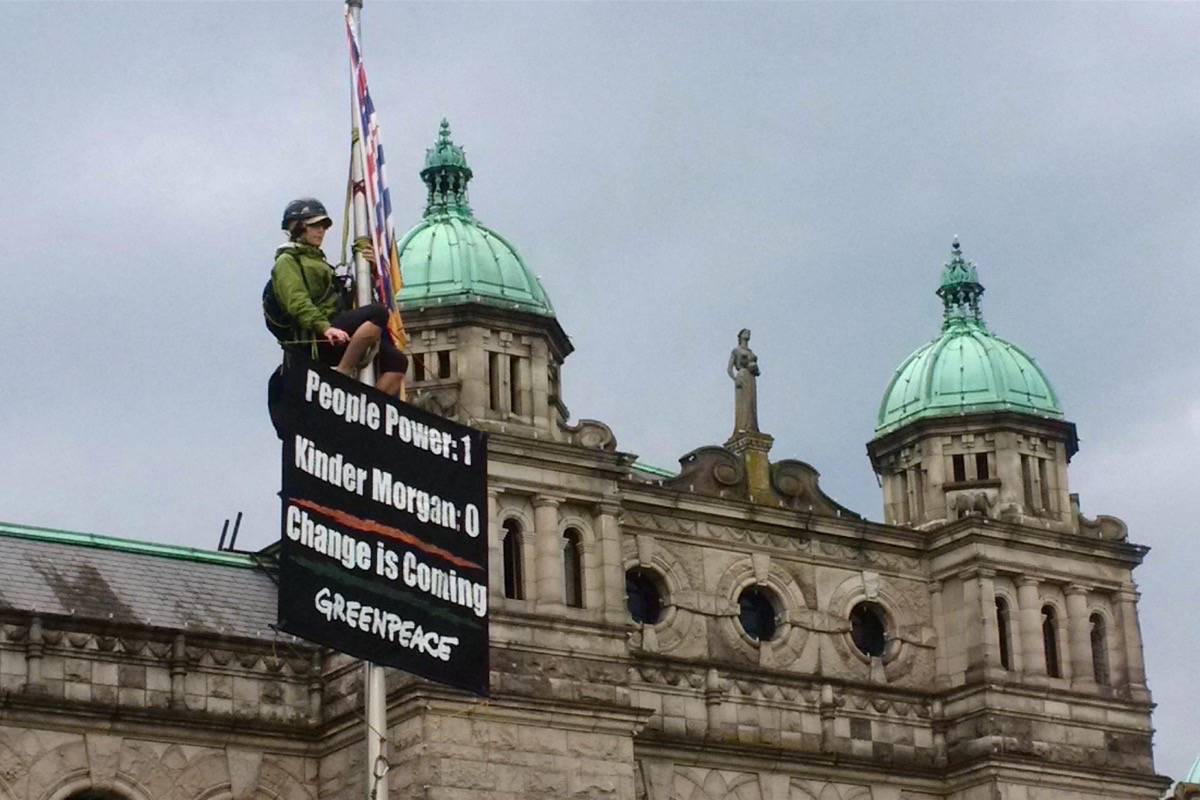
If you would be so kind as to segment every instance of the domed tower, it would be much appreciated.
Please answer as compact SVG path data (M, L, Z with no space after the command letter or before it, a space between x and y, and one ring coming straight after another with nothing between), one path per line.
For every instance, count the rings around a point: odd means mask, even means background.
M1078 448L1075 426L1066 420L1050 382L1032 358L1016 346L989 332L979 307L984 290L974 264L966 260L956 239L936 293L943 303L942 334L904 359L890 381L880 406L874 439L867 445L872 464L883 485L886 523L922 528L973 515L1001 518L1054 530L1075 527L1067 481L1067 464Z
M468 185L473 176L462 148L453 142L448 122L443 119L436 143L428 150L421 176L427 188L427 204L422 221L404 236L399 246L404 285L398 299L411 337L409 383L411 401L432 411L473 424L559 438L568 413L559 395L559 367L573 348L555 317L553 306L536 276L530 271L513 245L475 219L468 201Z

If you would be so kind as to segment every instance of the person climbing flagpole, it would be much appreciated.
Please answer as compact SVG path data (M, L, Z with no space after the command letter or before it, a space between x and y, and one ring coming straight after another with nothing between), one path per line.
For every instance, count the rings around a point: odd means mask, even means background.
M389 312L387 334L401 350L406 343L395 297L401 286L398 258L377 118L368 92L359 39L362 0L347 0L345 12L346 29L350 51L352 110L351 188L355 262L356 304L361 307L372 303L372 283ZM364 687L366 758L368 797L372 800L388 800L388 761L387 700L384 667L364 660ZM367 363L360 373L360 382L374 385L373 365ZM363 243L370 243L375 257L373 270L363 251Z

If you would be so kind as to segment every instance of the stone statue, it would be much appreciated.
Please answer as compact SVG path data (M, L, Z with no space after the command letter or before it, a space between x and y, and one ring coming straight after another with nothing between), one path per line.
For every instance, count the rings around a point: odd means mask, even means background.
M740 431L758 432L756 380L760 372L756 354L747 346L752 332L748 329L742 329L738 334L738 346L731 351L726 371L735 384L735 434Z

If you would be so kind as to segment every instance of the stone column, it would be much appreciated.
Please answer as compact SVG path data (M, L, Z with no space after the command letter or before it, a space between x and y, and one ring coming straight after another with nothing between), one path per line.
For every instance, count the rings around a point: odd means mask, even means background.
M26 691L42 689L42 664L44 649L44 638L42 621L40 617L34 616L30 621L27 635L25 664L26 668Z
M585 538L580 543L580 559L583 607L597 613L601 613L605 605L604 596L605 587L603 573L604 571L602 545L596 534L591 541Z
M1141 594L1131 587L1120 591L1116 594L1122 638L1126 680L1132 696L1137 700L1145 700L1150 697L1146 684L1141 632L1137 612L1137 603Z
M1065 448L1060 444L1056 449L1056 454L1052 464L1056 477L1056 489L1059 506L1058 518L1065 523L1071 523L1073 518L1068 481L1068 466L1065 453Z
M1038 579L1028 576L1024 576L1018 579L1018 600L1019 608L1018 615L1023 671L1025 675L1044 677L1046 673L1045 653L1043 647L1042 633L1041 602L1039 589L1040 583Z
M995 613L994 570L975 567L963 571L959 576L963 583L963 633L966 646L966 670L968 678L981 678L985 672L998 666L999 658Z
M541 337L534 337L530 345L531 356L530 361L531 410L534 426L542 430L553 430L549 405L549 356L547 344Z
M962 649L966 658L965 663L967 680L978 679L982 670L986 668L984 621L983 615L979 613L981 603L979 573L978 567L959 572L959 579L962 583L962 608L959 613L960 625L962 632Z
M619 522L620 506L613 502L601 502L596 507L594 515L594 528L598 542L602 576L604 617L607 621L617 624L623 624L628 621L625 596L625 576L621 550Z
M942 597L942 581L933 581L930 585L931 610L937 643L935 653L935 684L940 687L948 685L949 681L947 662L947 648L946 629Z
M723 683L717 670L710 667L706 674L705 681L705 699L707 724L706 737L710 739L716 739L722 737L722 705L725 693Z
M945 457L942 453L942 436L934 439L930 439L922 444L922 463L926 469L925 504L927 519L948 519L944 487L945 481Z
M947 749L945 732L947 725L944 716L944 707L940 700L934 699L930 705L930 717L935 766L944 767L947 762Z
M1020 455L1017 444L1016 434L1010 431L998 431L995 435L995 452L997 476L1001 482L996 511L1001 512L1009 508L1023 508L1023 488Z
M520 405L520 416L533 418L532 395L532 379L531 366L532 358L523 357L518 359L517 379L518 383L516 390Z
M980 570L981 612L984 622L985 650L986 665L990 669L1000 669L1000 652L995 585L995 570Z
M564 609L564 582L562 558L562 543L558 528L558 510L563 498L538 494L534 499L537 564L536 579L538 610L561 614Z
M821 689L819 710L822 730L821 749L822 753L835 753L838 748L836 729L837 705L832 685L824 684Z
M1073 583L1065 588L1069 654L1073 688L1092 689L1096 687L1093 671L1090 636L1090 624L1087 611L1087 587Z
M311 656L308 688L309 694L309 715L312 722L317 723L321 722L322 695L324 684L322 677L323 667L323 660L322 655L319 650Z
M983 666L983 630L979 613L980 601L979 585L976 569L967 569L958 575L962 585L963 600L960 615L960 622L965 658L965 672L969 679Z
M174 637L169 665L170 669L171 693L170 704L172 708L182 709L186 707L186 685L187 665L186 642L185 636L181 633ZM317 675L319 679L319 670Z
M507 339L504 343L506 348L503 352L493 355L497 367L498 405L494 410L498 412L501 419L507 419L512 410L511 399L511 377L510 362L511 356L507 348ZM506 334L508 340L511 340L511 334L502 330L501 335L503 341Z
M464 419L475 418L482 419L486 418L489 401L488 370L488 354L483 345L481 329L472 327L459 333L459 343L455 352L457 372L460 383L459 406Z
M504 531L500 528L498 516L499 508L498 499L499 489L488 488L488 516L487 520L488 530L488 548L489 564L488 575L490 600L495 601L503 598L504 584L502 538Z

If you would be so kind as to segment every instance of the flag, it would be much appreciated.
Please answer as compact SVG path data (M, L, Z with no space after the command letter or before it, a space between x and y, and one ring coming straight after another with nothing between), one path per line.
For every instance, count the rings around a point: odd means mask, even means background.
M363 167L364 187L370 236L376 259L374 274L378 295L389 311L388 330L398 348L403 348L408 339L403 327L396 298L403 285L385 166L385 161L377 115L368 90L367 77L355 28L349 9L345 16L350 53L352 78L359 124L358 151Z

